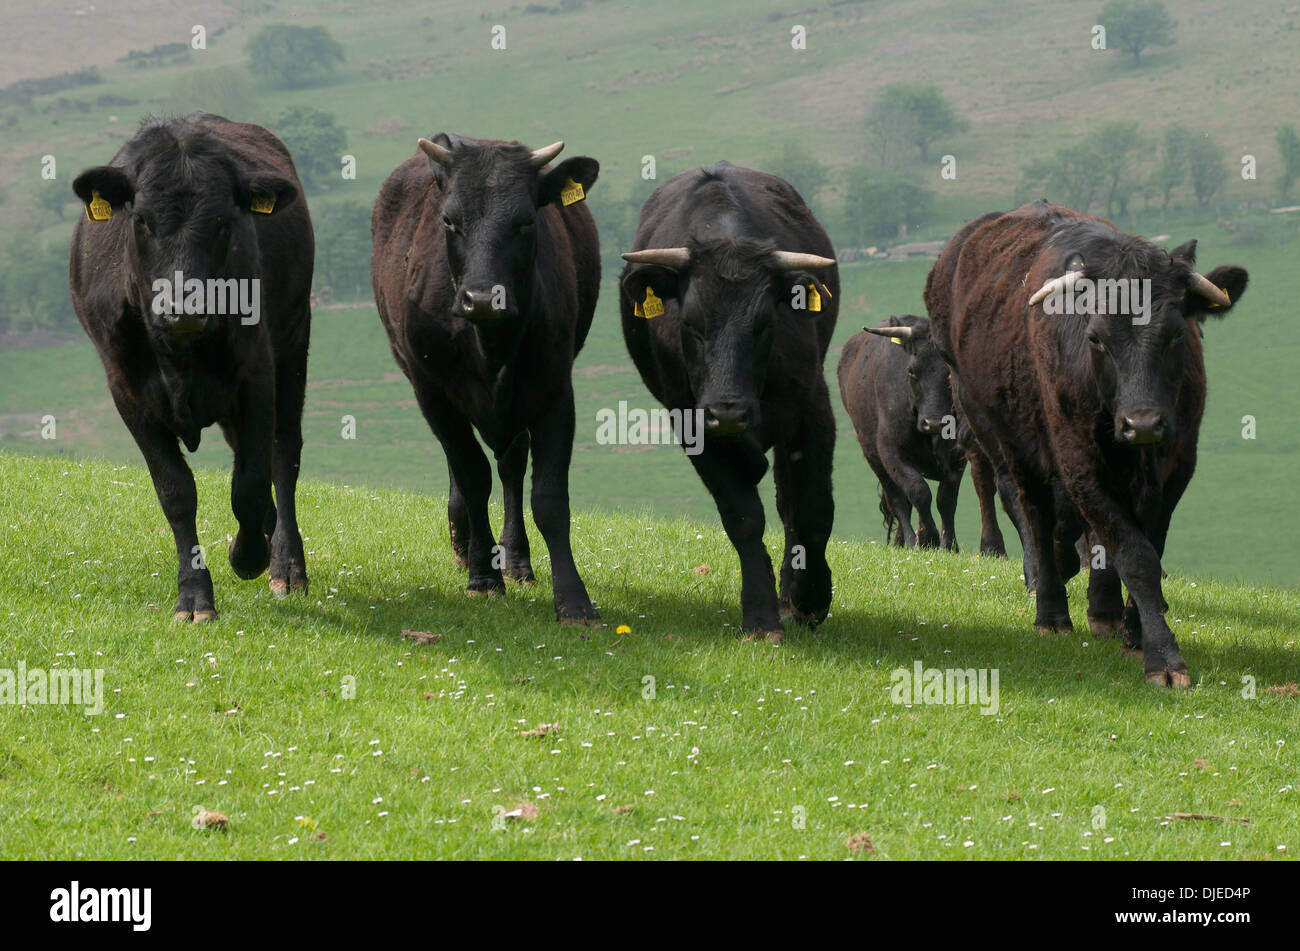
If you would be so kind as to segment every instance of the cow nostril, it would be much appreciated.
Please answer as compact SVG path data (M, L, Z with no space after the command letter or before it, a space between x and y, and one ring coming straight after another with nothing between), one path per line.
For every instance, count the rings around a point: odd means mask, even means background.
M1169 434L1168 418L1164 413L1150 412L1124 415L1121 435L1126 442L1139 445L1159 443Z

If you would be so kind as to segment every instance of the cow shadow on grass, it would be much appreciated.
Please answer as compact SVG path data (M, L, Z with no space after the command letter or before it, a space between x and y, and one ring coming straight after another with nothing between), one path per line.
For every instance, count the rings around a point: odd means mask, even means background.
M1140 658L1123 654L1118 640L1093 637L1086 627L1086 601L1081 588L1071 585L1071 609L1077 627L1073 636L1037 634L1033 629L1033 598L1009 599L990 591L990 601L1000 601L998 618L941 617L938 607L895 602L872 606L846 605L837 596L830 618L814 630L790 622L782 646L742 640L738 596L706 580L672 575L660 586L651 580L593 575L588 579L605 623L600 629L561 625L553 620L549 571L539 563L537 584L525 588L511 584L505 599L472 599L443 582L396 599L378 581L350 583L345 597L317 604L318 599L280 601L278 609L313 625L335 629L340 637L361 635L402 643L402 629L430 630L442 635L457 658L499 671L502 682L536 673L539 659L565 656L570 676L550 674L537 678L540 689L571 700L587 692L589 700L634 695L647 672L663 683L696 683L696 700L711 690L693 657L698 650L728 646L753 655L755 665L804 660L863 670L911 670L918 660L925 668L998 669L1001 686L1023 697L1049 699L1078 694L1126 696L1143 707L1175 697L1144 684ZM1242 675L1252 674L1264 685L1295 680L1296 651L1225 640L1221 643L1190 633L1211 615L1294 630L1300 625L1300 614L1279 606L1247 617L1218 610L1209 602L1194 598L1196 619L1173 624L1195 680L1205 689L1238 689ZM938 577L918 582L921 593L932 598L968 590L967 583ZM869 585L872 579L840 570L838 584ZM934 619L922 625L918 612Z

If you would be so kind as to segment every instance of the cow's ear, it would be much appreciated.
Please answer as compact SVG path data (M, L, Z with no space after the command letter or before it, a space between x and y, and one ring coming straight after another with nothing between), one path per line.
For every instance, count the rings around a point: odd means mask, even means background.
M815 270L799 270L777 272L778 293L787 305L796 311L819 313L826 307L831 299L831 292L825 283L825 275L818 275Z
M558 201L567 205L583 200L597 179L599 171L599 163L595 159L584 156L578 156L566 160L553 169L541 174L539 183L538 202L539 207Z
M633 304L633 312L639 316L653 317L657 315L654 300L662 301L679 297L683 278L675 269L659 265L633 265L622 279L622 291ZM649 302L650 313L645 313L645 306Z
M243 211L267 215L277 214L294 203L298 196L298 188L287 179L276 175L265 174L251 177L241 192L239 204Z
M1248 283L1248 272L1243 268L1233 265L1223 265L1212 270L1204 276L1214 285L1219 288L1226 294L1231 302L1225 306L1216 304L1199 295L1189 291L1185 299L1184 312L1202 322L1208 316L1222 318L1237 304Z
M96 197L108 203L112 210L119 210L134 199L135 189L134 183L130 176L120 169L112 166L100 166L84 170L74 181L72 187L77 196L89 207ZM95 220L103 220L103 216L95 213L96 209L91 209L91 213Z
M1190 265L1194 266L1196 257L1197 239L1192 239L1171 251L1170 255L1173 259L1185 262Z

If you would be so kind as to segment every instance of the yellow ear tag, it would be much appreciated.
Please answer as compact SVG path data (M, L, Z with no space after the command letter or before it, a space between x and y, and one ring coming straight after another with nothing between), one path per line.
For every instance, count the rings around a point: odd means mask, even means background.
M272 214L275 204L275 195L262 197L253 197L250 201L250 211L263 214Z
M646 290L646 294L644 302L638 306L639 313L636 315L649 319L662 315L664 311L663 301L657 297L651 287L647 285Z
M811 312L821 312L821 297L817 289L815 282L809 284L809 290L807 298L807 310Z
M889 337L890 341L894 344L901 346L903 342L900 338L894 337Z
M566 185L561 192L561 200L564 207L585 199L585 192L581 184L577 183L571 178L566 180Z
M95 190L92 193L92 199L87 205L86 209L88 219L94 221L103 221L110 220L113 216L112 209L110 203L101 197L99 191Z

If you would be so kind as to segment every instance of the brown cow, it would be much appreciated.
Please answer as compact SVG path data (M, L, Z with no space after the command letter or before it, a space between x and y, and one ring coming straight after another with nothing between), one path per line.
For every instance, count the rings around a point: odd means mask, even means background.
M1037 630L1072 631L1061 566L1078 563L1072 544L1085 525L1102 547L1107 564L1090 572L1089 623L1095 633L1113 633L1122 626L1126 645L1143 649L1145 677L1153 685L1190 686L1190 675L1165 616L1161 562L1171 515L1193 473L1206 389L1200 326L1207 315L1222 317L1241 297L1249 275L1240 267L1222 265L1203 277L1195 269L1195 240L1168 252L1101 220L1041 201L969 224L948 244L931 274L925 294L936 345L953 368L957 398L981 445L1000 455L1016 484L1038 558ZM1127 610L1120 597L1120 580L1130 592Z

